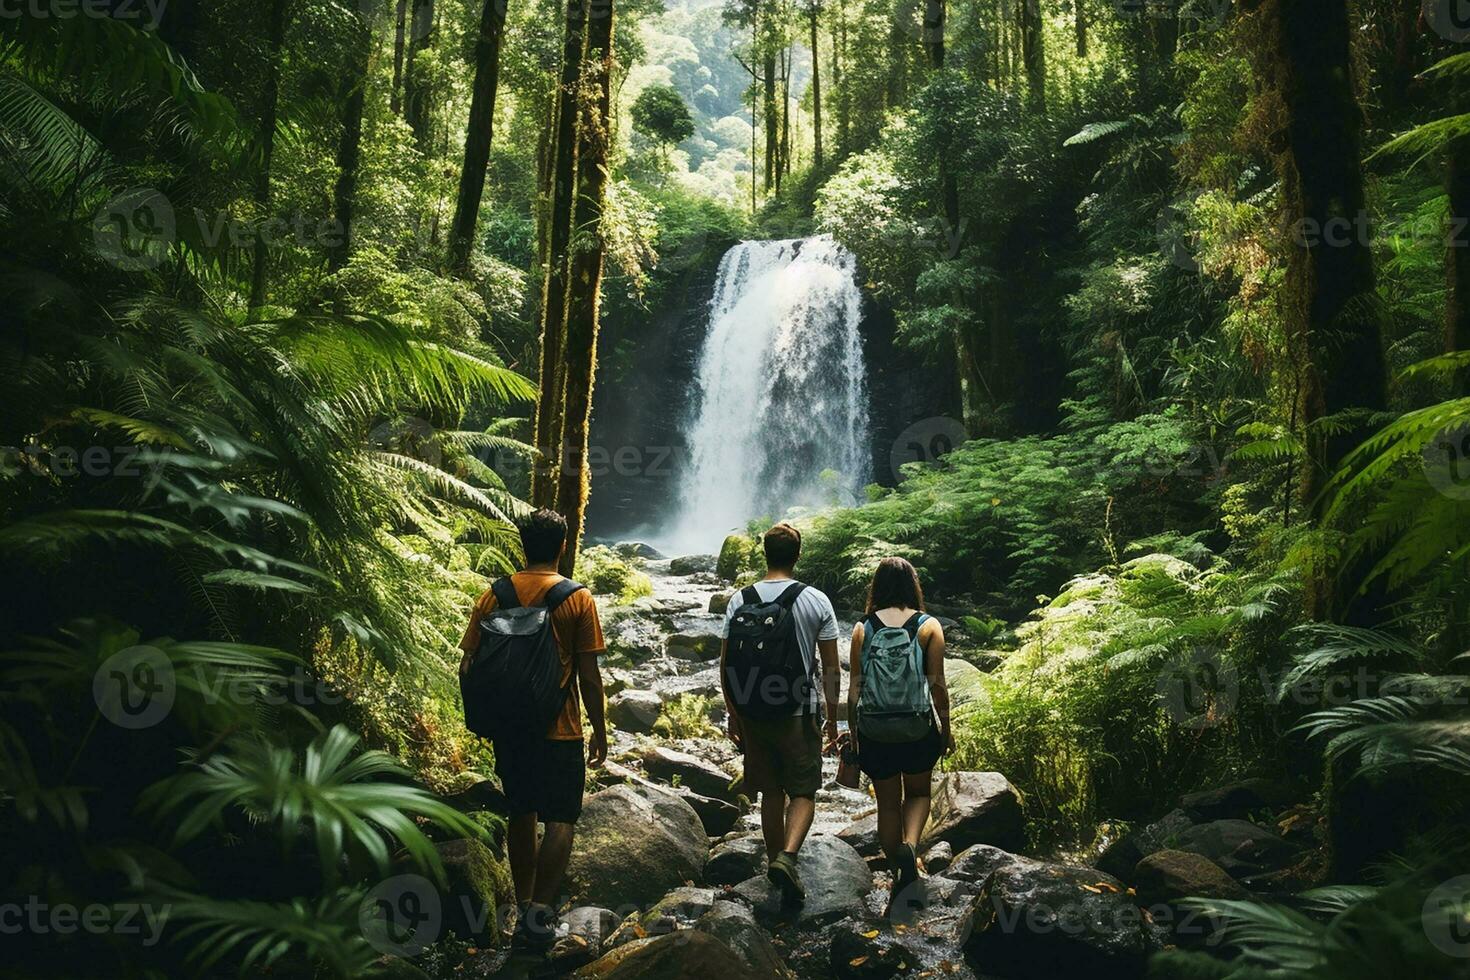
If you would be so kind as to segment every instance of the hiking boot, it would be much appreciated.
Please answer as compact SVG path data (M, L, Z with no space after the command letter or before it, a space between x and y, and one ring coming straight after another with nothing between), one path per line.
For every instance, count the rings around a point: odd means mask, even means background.
M805 892L799 877L795 855L783 851L770 861L767 874L768 879L781 890L784 901L788 904L802 904L805 899Z
M512 937L511 947L514 952L533 954L539 956L548 955L556 939L556 920L555 911L550 907L533 903L525 907L520 916Z

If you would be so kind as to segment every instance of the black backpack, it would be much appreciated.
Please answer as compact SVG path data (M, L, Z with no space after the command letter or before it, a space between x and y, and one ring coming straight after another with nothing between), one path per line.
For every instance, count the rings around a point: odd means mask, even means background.
M733 614L728 631L724 672L727 688L739 714L754 719L772 719L796 714L797 709L810 703L812 680L797 639L797 621L793 611L794 603L807 586L794 583L772 602L763 601L755 587L751 586L742 591L742 603Z
M466 728L474 734L491 739L543 737L563 708L571 686L561 684L562 664L550 617L563 601L585 587L568 579L559 582L548 591L541 606L522 607L511 580L502 578L491 585L497 607L480 620L480 644L460 681Z

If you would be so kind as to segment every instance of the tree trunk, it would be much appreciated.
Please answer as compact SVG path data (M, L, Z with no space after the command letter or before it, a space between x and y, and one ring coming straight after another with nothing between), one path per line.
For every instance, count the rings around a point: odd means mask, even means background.
M931 69L938 70L944 66L945 44L946 0L927 0L924 8L923 41L927 60Z
M1452 353L1470 350L1470 140L1462 139L1451 145L1448 158L1447 179L1450 224L1447 251L1448 295L1445 340L1445 352ZM1453 393L1457 398L1470 394L1470 370L1460 370L1454 376Z
M848 41L846 15L846 0L838 0L838 42L834 47L834 82L837 86L837 109L838 115L837 136L839 153L846 152L850 146L850 78L846 70L846 60L848 56Z
M408 0L397 0L395 19L394 66L392 86L390 97L390 110L395 115L401 115L403 108L402 92L404 68L407 23Z
M820 172L823 167L823 153L821 77L820 69L818 19L821 4L813 0L810 9L810 43L812 64L813 125L814 129L814 168Z
M611 114L612 41L614 13L614 0L599 4L587 30L586 67L580 88L578 134L578 196L576 212L577 229L572 251L567 324L565 403L565 440L568 450L558 477L557 508L568 521L567 547L561 562L561 574L572 576L585 522L585 510L590 490L590 474L587 466L600 314L600 292L605 260L601 223L608 172Z
M780 156L777 172L776 190L779 197L784 176L790 173L791 165L790 124L790 83L791 51L788 47L781 52L781 119Z
M764 187L768 194L772 191L776 181L777 165L779 161L779 117L777 103L776 74L776 54L769 26L763 42L765 48L762 59L763 81L763 105L765 132L765 174ZM775 16L768 10L767 17Z
M372 32L369 25L359 23L360 35L355 41L353 69L343 107L343 130L337 153L338 178L334 192L334 212L337 232L341 237L329 250L329 271L335 273L344 268L350 258L352 227L355 217L366 87L370 71L372 44Z
M431 46L435 13L433 0L413 0L411 34L408 42L404 78L404 117L413 132L419 149L427 155L431 152L429 127L432 115L426 80L424 76L425 69L418 56Z
M553 160L551 198L541 308L540 386L535 425L535 445L540 457L532 472L531 501L538 507L554 507L557 490L557 474L563 452L564 401L568 247L573 226L575 185L577 171L576 104L580 68L586 46L588 9L587 0L567 0L561 80L557 94L556 129L552 150Z
M1085 0L1073 0L1074 6L1075 24L1076 56L1080 59L1088 58L1088 25L1086 17Z
M455 214L450 232L449 265L451 272L467 278L490 152L498 81L500 52L505 23L505 0L483 0L479 31L475 49L475 73L468 121L464 159Z
M1043 28L1040 7L1041 0L1020 0L1022 57L1027 83L1027 103L1034 109L1040 111L1045 108L1045 66Z
M271 178L279 107L281 62L286 20L286 0L271 0L268 17L267 58L264 100L259 124L260 160L255 179L254 196L259 224L253 245L252 280L249 305L252 310L263 306L266 296L268 249L264 230L271 206Z

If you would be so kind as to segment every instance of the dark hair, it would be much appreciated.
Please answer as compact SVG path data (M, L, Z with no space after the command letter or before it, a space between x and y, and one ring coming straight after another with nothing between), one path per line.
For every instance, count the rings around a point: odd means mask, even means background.
M921 611L925 609L924 598L917 571L909 561L900 557L890 557L880 560L869 586L866 611L869 615L879 609L892 608L911 608Z
M800 555L802 538L800 531L788 523L783 522L772 527L763 535L763 549L768 569L793 569Z
M567 525L563 516L549 509L542 508L521 519L517 523L527 564L540 564L556 560L559 556L567 535Z

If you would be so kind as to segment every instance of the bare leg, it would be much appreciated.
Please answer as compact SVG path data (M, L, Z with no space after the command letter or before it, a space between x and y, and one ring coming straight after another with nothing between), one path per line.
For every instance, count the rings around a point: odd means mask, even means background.
M923 773L903 776L903 785L904 797L902 809L903 819L903 840L916 848L929 817L931 804L931 770Z
M558 903L558 893L570 858L574 835L574 824L549 821L545 827L545 833L541 843L536 867L533 899L537 904L555 907Z
M815 806L813 797L791 797L785 816L785 830L783 844L783 850L790 853L795 853L799 851L806 838L814 820Z
M763 791L761 795L761 820L763 837L767 852L768 860L775 857L783 848L786 837L786 798L783 792L775 791Z
M892 861L896 859L897 850L902 838L901 816L902 800L902 780L897 776L882 780L874 780L873 784L878 808L877 813L878 835L883 852Z
M512 875L517 903L521 905L531 901L535 890L538 853L537 830L537 814L531 813L511 817L508 825L507 838L508 857Z

